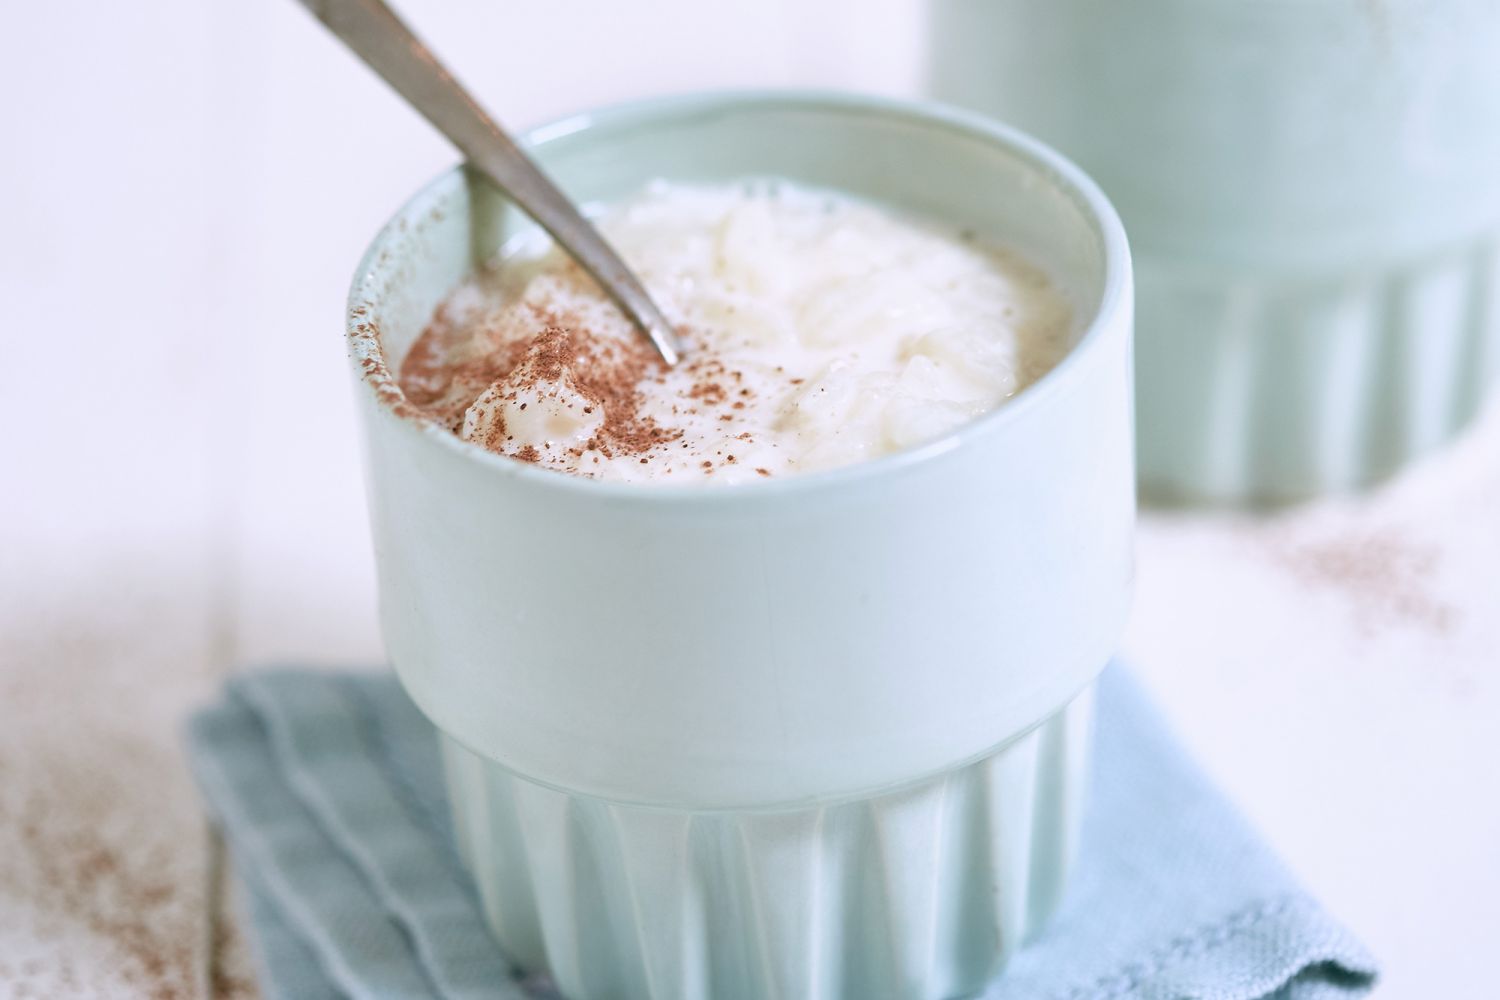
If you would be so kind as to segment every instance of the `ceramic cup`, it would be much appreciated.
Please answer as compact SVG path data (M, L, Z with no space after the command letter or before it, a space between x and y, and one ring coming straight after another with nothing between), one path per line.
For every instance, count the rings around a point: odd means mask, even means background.
M569 997L948 996L977 987L1055 905L1076 836L1093 682L1122 633L1131 579L1133 506L1130 383L1131 272L1123 231L1108 203L1076 168L1027 137L963 113L849 97L753 94L660 100L567 119L532 132L528 143L547 171L580 203L610 202L658 178L699 182L768 175L829 187L948 220L1016 247L1053 273L1076 302L1076 344L1058 367L1004 407L929 445L848 468L723 488L610 484L566 476L481 450L412 414L389 375L445 292L528 223L491 188L462 170L446 174L413 199L375 240L353 284L349 321L367 456L383 629L390 656L408 692L442 732L458 836L499 942L524 967L547 971Z
M1450 438L1472 419L1500 373L1500 5L1490 0L1307 0L1253 3L1230 0L1048 0L936 0L930 5L929 78L933 94L997 115L1055 144L1093 174L1123 214L1136 256L1139 294L1137 387L1139 469L1144 496L1164 501L1279 502L1371 485Z

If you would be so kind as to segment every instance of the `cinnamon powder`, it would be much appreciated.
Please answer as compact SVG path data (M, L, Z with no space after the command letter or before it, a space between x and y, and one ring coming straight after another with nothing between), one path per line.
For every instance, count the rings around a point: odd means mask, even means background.
M1391 529L1368 529L1330 538L1304 539L1272 536L1269 551L1276 563L1304 584L1341 593L1349 600L1360 632L1369 633L1393 624L1402 624L1439 634L1449 633L1454 627L1458 611L1436 593L1433 583L1439 569L1437 547L1421 544Z
M642 410L650 385L663 383L666 369L652 346L643 338L622 339L598 335L575 317L533 307L538 329L533 336L505 341L489 336L489 350L463 357L455 348L463 338L474 336L440 307L404 359L397 384L409 411L422 419L435 421L457 434L463 428L466 412L480 396L498 382L511 386L505 399L514 403L522 391L566 383L582 397L582 413L603 412L602 426L580 447L568 450L569 457L582 461L592 451L592 463L618 456L638 457L639 464L650 465L654 455L683 436L682 428L665 426ZM720 408L719 421L732 424L754 394L750 388L729 389L743 380L743 375L712 356L690 355L682 364L693 381L686 398L711 411ZM545 456L531 443L514 450L502 423L494 422L477 444L531 464L543 461ZM736 436L750 444L754 439L747 431ZM711 474L716 463L704 461L704 472Z

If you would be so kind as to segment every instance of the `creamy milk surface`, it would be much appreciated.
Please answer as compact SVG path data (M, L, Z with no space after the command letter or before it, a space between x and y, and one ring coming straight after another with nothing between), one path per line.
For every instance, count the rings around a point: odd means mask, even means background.
M832 468L891 453L938 437L1003 403L1054 366L1072 340L1069 302L1041 271L1014 255L934 224L838 194L777 180L710 186L660 184L608 210L597 222L680 331L686 357L672 369L661 365L649 343L567 255L537 239L513 247L450 294L404 361L399 382L409 402L465 439L491 450L560 471L607 480L726 484Z

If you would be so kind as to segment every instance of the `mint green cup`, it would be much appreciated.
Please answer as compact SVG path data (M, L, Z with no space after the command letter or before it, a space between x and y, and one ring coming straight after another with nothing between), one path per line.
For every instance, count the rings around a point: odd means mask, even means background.
M1271 505L1372 486L1440 446L1469 424L1500 382L1500 5L1486 0L1131 0L935 0L927 6L930 92L1027 129L1079 161L1118 205L1135 249L1139 295L1137 382L1139 474L1143 497L1164 502Z
M529 223L489 186L461 170L446 174L413 199L375 240L355 279L348 317L365 443L384 635L400 680L441 732L458 842L501 947L527 970L547 972L570 998L947 997L975 991L1054 910L1071 866L1087 769L1093 684L1124 630L1132 573L1131 270L1123 230L1108 203L1075 167L1030 139L976 117L923 106L838 96L752 94L668 99L569 118L531 133L530 148L561 186L584 205L630 196L653 179L698 182L767 175L840 190L948 221L1009 244L1050 272L1075 303L1074 345L1061 364L1013 401L944 438L896 455L828 472L714 488L600 483L544 470L478 449L414 414L390 374L447 291Z

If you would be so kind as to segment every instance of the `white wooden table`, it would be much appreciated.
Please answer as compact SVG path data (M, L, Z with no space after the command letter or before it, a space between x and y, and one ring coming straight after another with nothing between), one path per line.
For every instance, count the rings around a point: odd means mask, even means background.
M208 857L201 815L177 746L180 720L235 665L268 661L378 663L369 550L340 325L344 287L363 244L406 193L450 163L451 153L289 2L210 4L168 0L154 5L26 5L0 36L0 311L5 327L0 393L0 997L189 997L199 992ZM1500 781L1500 413L1475 435L1366 502L1325 504L1266 521L1200 516L1148 517L1140 535L1140 598L1126 646L1193 748L1314 888L1367 939L1387 965L1383 998L1491 997L1484 960L1500 926ZM825 3L496 4L484 10L424 0L404 9L507 121L519 124L608 100L691 86L813 84L903 93L915 87L918 0L864 0L858 36L844 29L854 0ZM252 994L241 947L230 940L224 962L230 994Z

